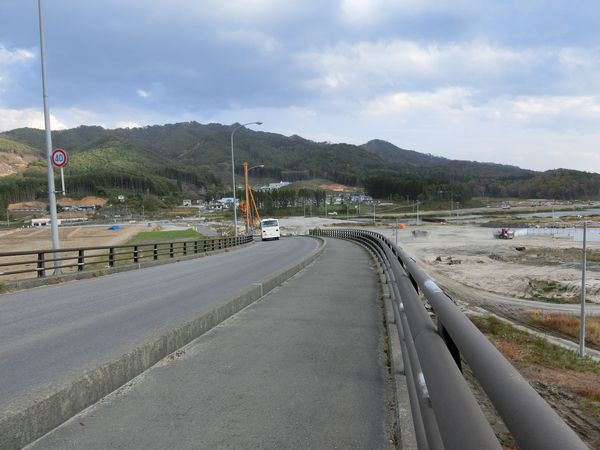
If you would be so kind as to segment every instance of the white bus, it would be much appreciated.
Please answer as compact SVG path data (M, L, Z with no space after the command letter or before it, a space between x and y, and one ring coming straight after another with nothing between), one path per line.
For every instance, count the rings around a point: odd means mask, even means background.
M266 219L262 219L260 224L261 230L261 238L263 241L272 239L277 240L280 238L280 232L279 223L277 219L270 218Z

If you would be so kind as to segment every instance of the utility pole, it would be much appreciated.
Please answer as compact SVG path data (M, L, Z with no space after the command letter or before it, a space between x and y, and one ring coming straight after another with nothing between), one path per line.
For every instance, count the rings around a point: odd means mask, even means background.
M416 204L416 224L418 227L419 223L419 202L417 199Z
M581 299L580 317L579 348L579 354L581 357L585 357L585 333L586 335L585 326L586 314L585 310L586 290L586 264L587 266L586 248L587 222L584 222L583 233L582 256L582 276Z
M54 274L60 274L60 263L58 259L59 240L56 201L56 196L53 167L51 159L52 153L52 146L50 116L48 101L46 74L45 49L44 30L42 7L42 0L38 0L39 29L40 39L41 67L42 77L43 99L45 126L45 136L47 169L48 172L47 177L51 230L53 257Z

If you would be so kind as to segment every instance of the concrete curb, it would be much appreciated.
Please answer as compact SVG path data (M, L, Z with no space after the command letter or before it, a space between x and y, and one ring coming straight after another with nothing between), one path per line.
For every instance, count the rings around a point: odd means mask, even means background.
M322 245L303 260L293 264L267 278L263 282L254 284L244 289L212 310L166 333L104 365L90 371L71 381L54 393L36 401L21 411L9 412L0 418L0 449L16 449L25 446L58 426L73 416L123 385L178 349L200 336L261 297L310 264L322 254L326 246L325 239L318 238Z
M182 255L167 259L124 265L116 267L95 270L61 274L62 275L49 275L45 277L11 281L4 281L3 284L9 293L25 289L58 284L63 282L93 278L112 274L162 265L195 259L243 248L255 242L250 243L194 254L184 256Z

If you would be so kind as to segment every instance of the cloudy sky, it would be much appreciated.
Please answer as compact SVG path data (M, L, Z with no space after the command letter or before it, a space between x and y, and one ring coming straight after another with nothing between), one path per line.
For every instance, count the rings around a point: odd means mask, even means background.
M600 172L600 2L594 0L563 1L559 0L226 0L44 0L50 105L54 129L93 123L112 128L191 121L224 123L263 121L262 130L290 135L297 134L313 140L361 144L378 137L401 147L450 158L507 163L542 171L561 167ZM0 0L0 131L26 126L43 127L36 0Z

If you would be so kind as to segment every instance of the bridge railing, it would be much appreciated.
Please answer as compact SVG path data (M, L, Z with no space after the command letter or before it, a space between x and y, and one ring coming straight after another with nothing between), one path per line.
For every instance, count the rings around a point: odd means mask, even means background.
M367 230L347 229L326 230L316 229L309 231L311 235L332 237L352 240L363 244L375 254L386 275L399 336L417 443L420 449L478 449L501 448L492 429L462 374L461 358L467 363L521 449L540 449L559 448L570 449L587 448L575 433L539 395L519 373L460 310L435 282L423 271L409 255L381 234ZM431 306L436 319L435 323L426 309L423 299Z
M185 256L204 253L241 245L251 242L253 238L249 236L223 237L192 240L181 240L165 242L107 246L64 248L54 251L50 249L30 251L0 252L0 280L20 280L30 278L42 278L52 273L57 262L62 273L82 272L88 270L95 270L111 268L121 265L136 264Z

